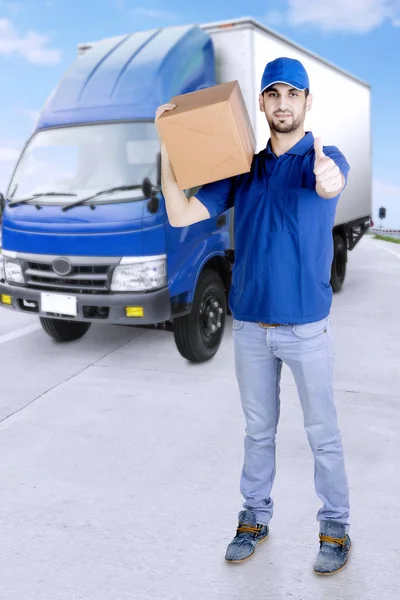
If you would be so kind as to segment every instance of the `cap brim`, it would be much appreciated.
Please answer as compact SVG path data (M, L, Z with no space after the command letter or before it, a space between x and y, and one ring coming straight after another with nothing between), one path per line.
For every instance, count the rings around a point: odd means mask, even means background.
M266 86L260 91L261 94L267 89L278 83L287 85L294 89L296 89L300 91L303 91L308 88L304 87L299 87L292 82L282 81L275 81L270 83Z

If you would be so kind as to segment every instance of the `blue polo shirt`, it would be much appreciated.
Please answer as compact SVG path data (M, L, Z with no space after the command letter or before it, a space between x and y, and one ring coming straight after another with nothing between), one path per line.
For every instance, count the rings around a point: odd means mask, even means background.
M340 196L329 200L321 198L315 191L315 176L313 172L315 158L313 134L309 132L293 147L278 158L272 151L270 141L265 149L254 156L250 172L204 185L195 195L203 204L214 218L234 206L235 259L232 276L232 284L229 297L229 306L235 319L239 320L286 324L302 324L320 320L329 315L332 299L330 280L333 255L333 229L337 204ZM347 181L349 166L344 156L335 146L325 146L323 152L337 164Z

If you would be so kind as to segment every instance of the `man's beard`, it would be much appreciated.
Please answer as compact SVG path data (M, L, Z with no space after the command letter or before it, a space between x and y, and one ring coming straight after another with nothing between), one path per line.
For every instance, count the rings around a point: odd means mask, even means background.
M290 123L278 121L278 123L274 122L272 119L268 121L270 129L278 133L291 133L297 130L301 125L303 121L303 116L299 116L297 120L294 120Z

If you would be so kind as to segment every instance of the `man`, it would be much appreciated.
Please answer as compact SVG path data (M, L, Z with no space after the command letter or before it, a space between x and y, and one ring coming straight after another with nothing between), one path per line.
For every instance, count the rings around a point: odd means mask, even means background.
M162 187L171 226L181 227L218 215L235 205L235 259L230 296L232 314L236 372L246 424L245 453L240 489L245 500L234 539L228 546L225 557L228 562L240 562L252 556L258 543L267 538L273 510L271 491L275 475L275 440L279 416L280 375L283 362L288 365L295 379L303 411L305 428L315 461L315 490L323 504L317 515L320 533L318 554L314 569L317 574L333 574L345 566L351 546L349 535L349 497L341 437L338 426L332 387L334 355L330 318L332 295L330 276L333 253L332 231L338 201L347 179L349 165L336 147L323 147L321 140L304 131L305 118L312 105L308 75L300 61L287 58L279 58L267 64L262 78L259 105L269 124L271 136L266 148L254 156L250 173L204 185L189 201L178 187L164 146L162 146ZM158 108L156 119L166 110L173 110L174 105L168 104Z

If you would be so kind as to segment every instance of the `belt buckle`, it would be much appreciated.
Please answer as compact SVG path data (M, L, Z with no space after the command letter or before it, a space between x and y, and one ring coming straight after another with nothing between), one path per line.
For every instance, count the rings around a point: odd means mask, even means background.
M280 325L276 324L270 324L262 322L258 322L259 326L262 328L267 329L272 328L276 328Z

